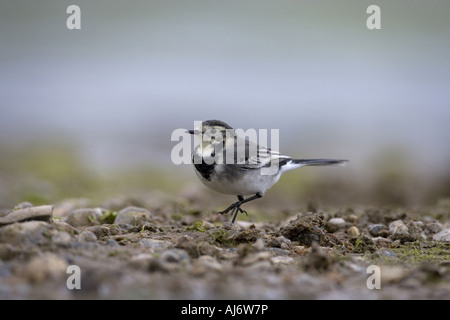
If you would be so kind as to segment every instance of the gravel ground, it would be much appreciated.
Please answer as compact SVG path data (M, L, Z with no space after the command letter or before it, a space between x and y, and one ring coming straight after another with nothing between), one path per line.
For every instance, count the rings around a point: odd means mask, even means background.
M0 212L0 299L142 299L422 299L450 299L450 201L445 199L432 208L416 208L360 207L330 212L293 212L289 218L270 222L257 222L257 218L240 216L235 226L229 223L229 217L190 209L174 202L159 206L143 205L139 207L122 199L110 199L98 207L92 207L87 199L65 200L50 206L34 206L29 203L22 203L11 209ZM80 290L76 288L78 273L68 266L79 266Z

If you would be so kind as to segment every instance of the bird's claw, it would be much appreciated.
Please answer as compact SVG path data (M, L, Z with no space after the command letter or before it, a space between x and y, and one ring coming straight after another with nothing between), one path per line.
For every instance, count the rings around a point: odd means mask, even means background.
M242 209L239 207L238 208L239 212L242 213L246 214L248 217L248 215L247 211Z
M244 210L240 208L240 203L238 202L233 204L226 209L222 211L219 211L218 214L226 214L230 211L235 209L239 211L241 213L245 213L247 215L249 214Z

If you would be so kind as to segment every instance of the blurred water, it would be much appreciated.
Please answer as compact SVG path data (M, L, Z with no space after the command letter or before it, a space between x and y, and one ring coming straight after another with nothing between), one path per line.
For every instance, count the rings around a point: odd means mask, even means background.
M450 2L434 1L377 1L382 11L382 30L369 31L366 27L366 8L372 3L365 1L310 1L306 2L288 1L76 1L82 12L82 30L71 31L66 28L66 8L72 1L7 1L0 4L0 141L7 144L25 140L36 143L57 138L69 138L77 142L86 159L96 167L132 165L142 162L160 164L170 160L170 151L174 144L170 140L171 131L178 127L190 128L195 120L219 119L239 128L280 128L282 151L301 157L334 157L351 159L353 166L371 166L370 159L386 148L400 149L410 156L419 171L447 172L450 158L450 65L449 58Z

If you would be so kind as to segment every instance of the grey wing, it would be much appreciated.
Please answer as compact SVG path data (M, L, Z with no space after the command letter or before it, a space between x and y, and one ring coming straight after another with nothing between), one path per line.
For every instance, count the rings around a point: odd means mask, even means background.
M280 161L287 160L291 158L284 155L267 147L259 145L245 138L245 143L241 143L245 146L245 163L242 163L241 168L245 170L258 169L264 167L270 167L274 161L275 162L280 163Z

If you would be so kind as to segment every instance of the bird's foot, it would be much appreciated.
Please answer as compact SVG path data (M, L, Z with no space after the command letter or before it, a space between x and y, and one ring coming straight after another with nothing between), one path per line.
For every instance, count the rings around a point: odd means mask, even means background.
M238 210L240 213L245 213L248 217L248 215L247 211L240 208L240 207L239 205Z
M217 212L220 214L226 214L230 211L235 209L238 208L238 210L243 210L241 209L240 208L240 202L235 202L237 203L234 203L224 210L222 211Z
M240 207L241 203L239 200L238 202L234 203L224 210L217 213L222 214L227 214L229 211L234 210L232 211L236 210L241 213L246 213L244 214L248 215L247 211L246 211Z

